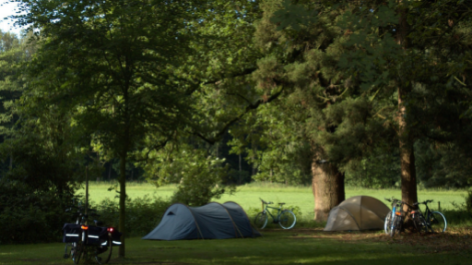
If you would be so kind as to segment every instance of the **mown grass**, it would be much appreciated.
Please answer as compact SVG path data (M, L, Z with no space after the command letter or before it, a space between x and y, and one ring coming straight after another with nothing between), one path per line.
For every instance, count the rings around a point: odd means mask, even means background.
M378 232L329 233L323 232L318 229L298 229L281 231L276 229L263 232L263 236L259 238L216 240L149 241L142 240L138 238L129 238L126 242L126 259L119 259L115 250L110 264L328 264L361 264L365 265L376 264L469 264L472 257L472 251L470 243L470 230L421 237L415 234L403 234L392 239ZM62 259L63 249L64 244L54 243L55 244L10 245L0 247L0 264L73 264L70 259L66 260Z
M301 219L309 220L313 218L314 199L312 191L310 186L287 186L279 184L267 183L252 183L247 185L239 186L234 194L224 194L220 199L216 199L217 202L234 201L241 205L248 213L258 211L262 207L259 198L277 203L280 202L285 202L287 207L298 207L301 214ZM433 199L434 203L430 204L430 208L435 209L439 208L437 202L440 202L441 211L455 209L453 203L462 203L467 192L462 190L443 190L435 189L433 190L418 190L418 196L420 201L429 199ZM151 197L155 196L165 199L171 197L176 188L176 185L169 185L157 188L153 185L148 183L135 183L127 183L127 195L131 198L147 196ZM346 198L359 195L366 195L374 197L386 203L385 198L389 198L393 196L397 198L401 198L401 193L400 189L370 189L352 188L348 187L346 190ZM115 190L109 191L107 189L115 184L114 183L96 182L92 182L89 189L91 201L99 202L106 198L118 200ZM79 193L84 194L83 188Z

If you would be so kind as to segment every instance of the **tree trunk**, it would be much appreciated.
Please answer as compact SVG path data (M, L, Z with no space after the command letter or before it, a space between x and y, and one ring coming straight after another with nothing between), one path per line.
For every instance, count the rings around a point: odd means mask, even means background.
M405 93L400 87L398 90L398 95L399 112L398 116L399 130L399 143L401 166L401 181L402 201L412 205L418 200L417 194L416 171L415 165L414 146L413 148L414 140L409 131L408 124L406 118L406 108L403 96Z
M315 216L314 220L320 222L326 221L331 209L340 203L345 200L344 179L344 174L340 172L336 166L329 162L321 163L316 157L312 162L312 186L315 202L314 212Z
M408 113L405 102L409 93L411 92L412 80L406 80L407 76L400 76L400 80L398 86L398 120L399 128L398 130L401 168L401 179L402 201L403 201L411 205L417 201L417 192L416 173L414 153L414 147L413 149L414 139L407 118ZM410 32L410 27L407 21L407 9L400 6L399 10L400 18L396 38L398 44L402 46L403 50L405 51L409 48L408 35ZM405 206L405 210L407 210L407 206Z
M119 181L120 187L119 210L119 229L122 234L121 239L121 244L119 247L119 256L123 258L124 256L125 258L125 236L126 232L125 225L125 216L126 210L125 212L126 190L126 168L127 152L123 152L120 156L120 174Z

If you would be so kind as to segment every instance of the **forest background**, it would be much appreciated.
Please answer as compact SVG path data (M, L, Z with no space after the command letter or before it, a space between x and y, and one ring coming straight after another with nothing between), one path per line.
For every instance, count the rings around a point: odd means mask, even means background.
M126 236L126 182L147 181L159 186L174 183L178 187L171 200L197 206L232 190L234 186L256 181L311 186L315 199L315 221L326 221L328 211L345 199L345 185L367 188L400 188L404 202L417 202L417 188L468 189L471 184L471 83L472 5L467 1L307 1L274 0L270 1L164 1L158 0L80 1L20 0L20 14L11 18L17 25L28 28L19 35L0 31L0 142L0 223L11 226L12 220L22 220L0 237L1 242L18 242L51 238L49 234L33 239L25 237L25 228L40 224L45 232L71 219L63 210L77 200L75 192L86 178L101 181L117 180L118 186L112 187L118 194L119 228ZM125 256L124 243L119 254Z

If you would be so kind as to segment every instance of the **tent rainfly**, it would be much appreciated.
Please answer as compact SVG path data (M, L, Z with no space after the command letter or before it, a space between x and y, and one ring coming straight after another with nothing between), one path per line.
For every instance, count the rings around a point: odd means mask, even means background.
M237 203L231 202L227 202L223 204L213 202L200 207L191 207L179 203L171 205L164 214L160 223L155 229L141 239L158 240L200 239L221 239L234 238L253 237L260 236L259 232L253 229L247 215L241 207Z
M384 228L384 221L386 216L390 210L384 203L372 197L366 196L355 196L344 201L330 211L324 231L369 230L380 230Z

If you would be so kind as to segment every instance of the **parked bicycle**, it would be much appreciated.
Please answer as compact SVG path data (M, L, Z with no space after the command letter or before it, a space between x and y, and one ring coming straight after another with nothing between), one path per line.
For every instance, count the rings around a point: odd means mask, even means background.
M425 200L427 201L414 203L414 206L418 206L418 209L412 211L412 217L416 228L419 233L438 233L445 232L447 227L447 221L445 217L441 212L437 211L431 211L427 204L433 202L433 200ZM421 211L419 207L420 203L425 205L425 210L424 215Z
M404 202L400 200L393 198L391 199L385 198L386 201L391 202L392 209L387 215L384 222L384 232L392 237L394 236L395 232L400 232L402 227L403 221L404 212L403 209L403 205L409 205Z
M286 209L281 209L285 203L278 203L280 207L273 207L268 205L273 204L273 202L266 202L260 198L263 204L263 211L257 214L255 218L254 223L257 228L264 229L268 222L268 214L273 218L273 223L277 223L284 229L290 229L294 227L296 223L296 217L294 213L290 210ZM274 216L269 210L269 208L278 210Z
M101 227L101 222L94 220L95 226L88 225L88 215L83 213L84 209L85 208L72 206L68 211L72 210L73 208L77 210L76 221L75 223L66 223L63 228L64 236L63 241L66 243L65 248L64 258L71 258L75 264L79 264L79 262L88 263L94 261L99 264L104 264L108 263L111 257L113 246L121 244L120 239L121 234L114 227ZM91 215L95 217L99 216L92 211Z

